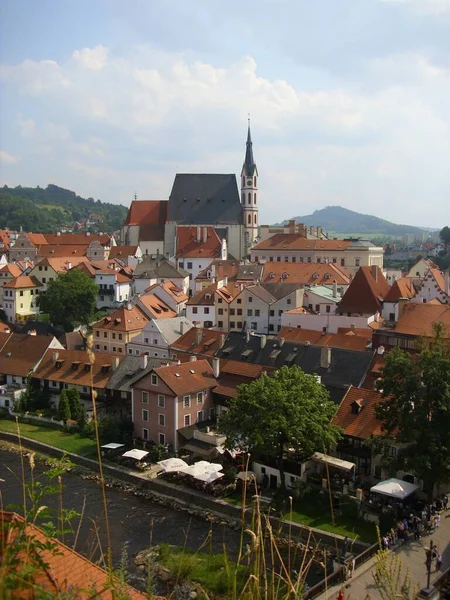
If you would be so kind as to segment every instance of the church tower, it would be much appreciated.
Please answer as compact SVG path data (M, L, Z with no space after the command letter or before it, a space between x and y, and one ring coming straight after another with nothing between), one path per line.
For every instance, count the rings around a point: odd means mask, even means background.
M245 254L248 254L249 250L255 243L258 233L258 171L253 156L251 133L249 119L245 158L241 173L241 201L243 209L245 250Z

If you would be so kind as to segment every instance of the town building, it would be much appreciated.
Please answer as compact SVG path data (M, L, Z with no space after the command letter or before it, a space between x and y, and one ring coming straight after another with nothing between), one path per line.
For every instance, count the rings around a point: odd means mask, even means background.
M345 268L332 263L318 263L314 262L308 263L291 262L283 261L274 262L270 261L262 265L263 270L261 280L261 282L269 283L294 283L311 286L325 286L332 287L336 283L342 295L349 285L351 280L350 272Z
M162 283L155 283L145 290L145 293L139 297L140 299L149 294L156 296L161 300L172 310L178 315L179 315L185 310L187 302L189 298L187 294L185 294L183 290L175 285L172 281ZM142 308L145 310L144 305Z
M159 255L164 255L164 233L167 216L168 202L165 200L134 200L131 204L123 227L121 233L121 242L126 246L140 245L139 246L143 254L152 257Z
M130 303L119 308L109 315L106 316L93 325L94 346L96 352L126 355L126 346L133 338L140 334L150 319L136 306Z
M169 446L175 453L178 449L180 444L178 436L178 430L196 423L201 423L214 414L214 408L212 396L212 389L216 386L217 381L212 368L207 360L195 360L180 364L155 368L148 374L143 376L134 383L132 395L133 419L135 430L135 436L145 441L150 441Z
M133 278L132 291L133 295L137 295L144 294L148 288L155 284L160 283L172 282L178 288L187 294L189 289L189 273L185 270L179 267L174 263L158 255L155 259L150 256L144 255L143 259L138 263L133 272Z
M195 327L190 329L182 336L178 338L175 342L171 344L170 354L171 360L179 360L182 362L188 361L193 357L200 359L205 358L209 360L212 365L213 356L225 345L227 334L216 330Z
M35 277L23 275L10 280L3 285L3 307L8 323L17 323L24 322L33 317L39 314L39 307L38 298L39 294L42 290L42 283Z
M0 268L0 287L12 280L22 275L22 270L17 264L13 263L7 263Z
M412 299L413 302L425 303L437 300L443 304L450 304L450 271L448 268L444 273L437 268L430 268L425 274L422 280L417 287L417 292Z
M387 321L397 321L399 313L399 303L404 303L413 299L416 294L416 289L412 279L405 277L394 281L384 299L383 304L382 316Z
M383 307L383 301L389 291L390 287L385 279L381 269L376 264L369 267L362 267L358 270L343 297L337 309L338 314L350 317L370 317L376 315L381 315Z
M214 326L216 321L215 316L215 292L217 288L217 284L214 284L200 291L188 300L186 307L186 317L197 326L203 328L210 328Z
M168 358L170 354L170 346L190 329L194 327L192 322L183 317L175 317L165 318L153 319L148 322L140 333L131 340L127 345L127 355L135 355L147 354L153 358Z

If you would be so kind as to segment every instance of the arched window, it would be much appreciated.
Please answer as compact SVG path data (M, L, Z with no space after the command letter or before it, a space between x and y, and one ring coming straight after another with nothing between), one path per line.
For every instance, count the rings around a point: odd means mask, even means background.
M245 184L245 176L246 175L242 176L242 185L244 188Z
M257 222L257 216L255 212L254 217L254 223L256 226Z
M248 217L248 225L251 225L251 215L249 212Z
M251 194L249 191L248 196L248 204L251 204Z
M254 177L254 187L258 186L257 185L257 179L255 175Z
M258 203L257 202L257 196L255 192L254 194L254 204Z
M242 199L242 202L244 205L245 201L245 194L243 191L241 195Z

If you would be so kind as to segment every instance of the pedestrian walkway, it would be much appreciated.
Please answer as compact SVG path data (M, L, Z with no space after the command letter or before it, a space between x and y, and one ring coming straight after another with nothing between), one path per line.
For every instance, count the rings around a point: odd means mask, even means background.
M408 568L412 586L420 589L426 586L427 580L427 572L425 564L426 556L425 550L430 544L431 539L438 548L443 557L441 572L450 566L450 510L441 513L440 527L432 534L425 535L418 541L412 540L406 544L398 546L393 552L401 557L404 575ZM374 557L355 571L352 578L347 581L343 589L343 600L383 600L375 585L372 573L374 569L376 557ZM337 600L341 586L334 586L318 597L318 600ZM436 579L439 573L435 569L435 561L432 562L431 583Z

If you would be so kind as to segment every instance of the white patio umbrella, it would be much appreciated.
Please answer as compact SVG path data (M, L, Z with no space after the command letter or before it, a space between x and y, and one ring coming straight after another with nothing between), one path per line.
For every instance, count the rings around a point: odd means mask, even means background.
M139 461L149 454L148 452L142 450L136 449L132 449L132 450L125 452L121 457L132 458Z
M172 472L176 472L188 467L188 464L183 460L179 458L170 458L157 462L161 467L165 473Z
M223 468L221 464L215 463L211 463L207 461L203 460L196 462L194 466L200 469L200 468L206 470L204 471L213 472L217 472L222 470Z
M225 475L222 473L220 473L216 471L211 471L207 472L201 473L195 476L194 475L195 479L202 481L209 484L223 477Z
M419 486L396 478L392 478L381 482L370 488L370 491L376 493L388 496L399 499L404 499L419 489Z

